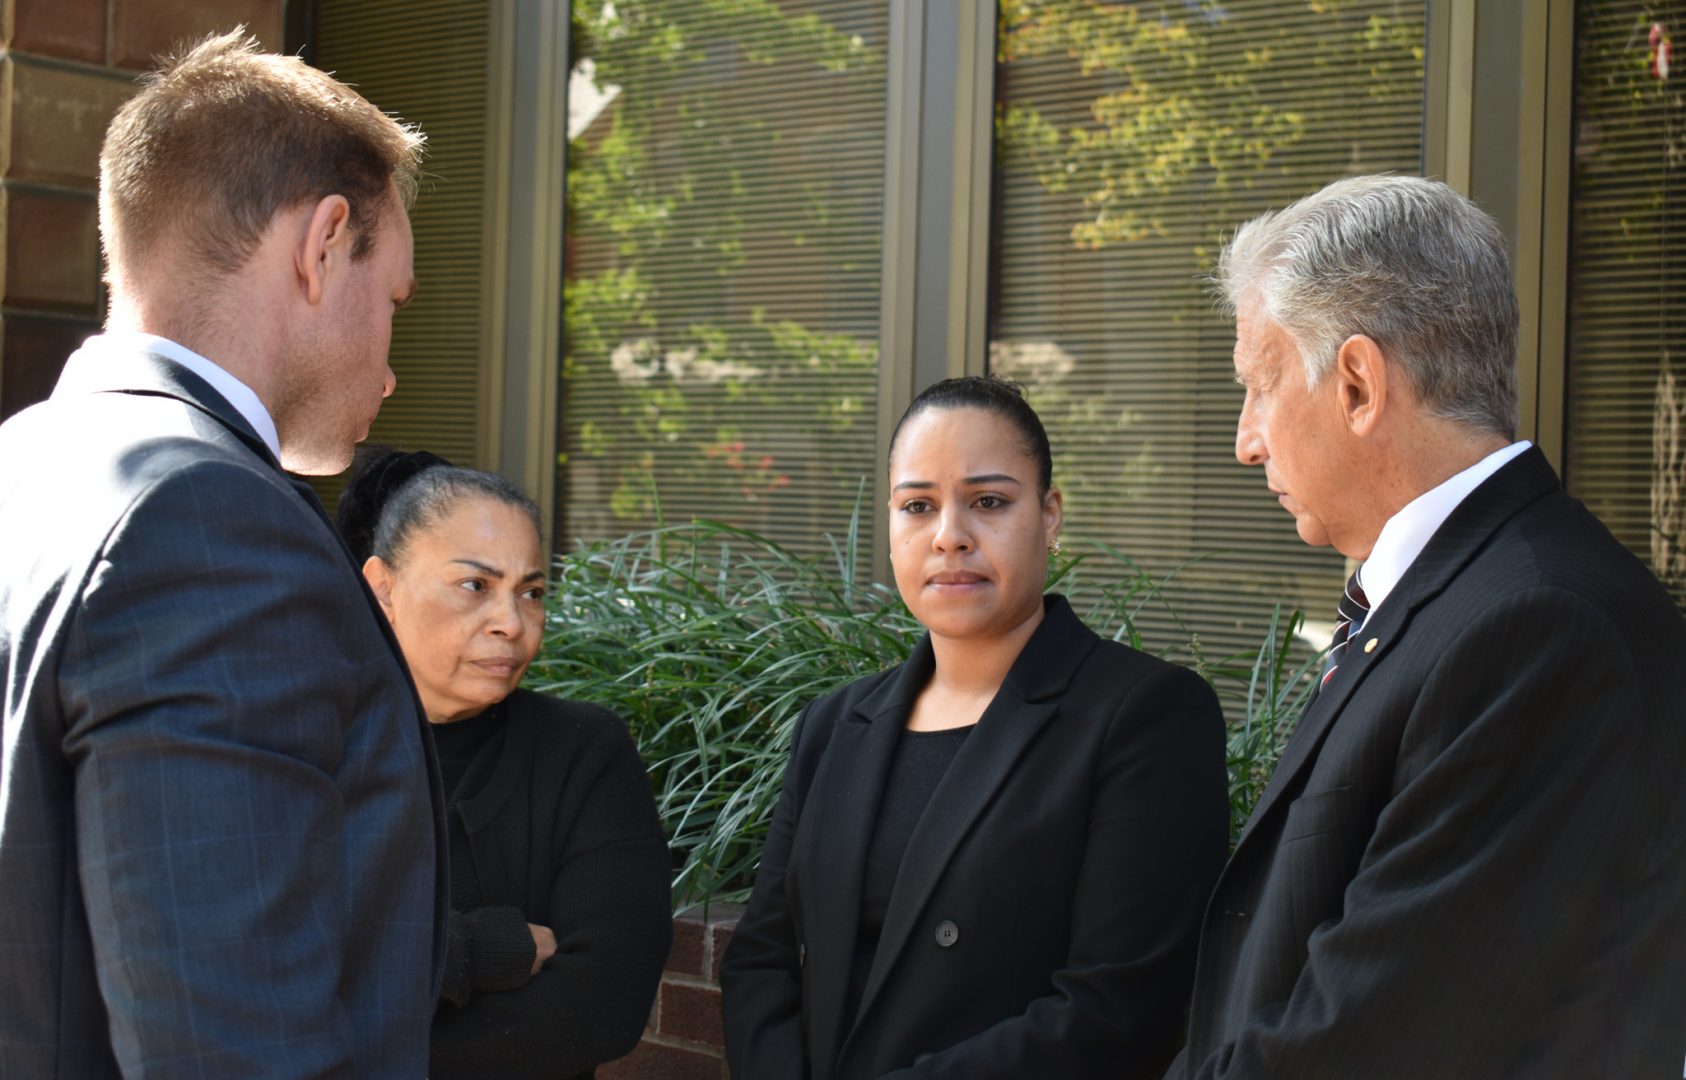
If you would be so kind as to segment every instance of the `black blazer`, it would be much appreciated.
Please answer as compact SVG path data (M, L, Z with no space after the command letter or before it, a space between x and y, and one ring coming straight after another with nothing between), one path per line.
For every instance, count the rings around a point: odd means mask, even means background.
M1678 1077L1686 1049L1686 624L1651 575L1578 502L1565 495L1544 456L1532 448L1502 468L1453 512L1354 641L1333 680L1302 718L1224 873L1205 916L1188 1049L1175 1077Z
M1059 596L1048 597L1046 615L940 783L910 840L857 1017L842 1015L856 936L865 850L896 743L935 663L928 637L905 664L816 700L801 717L749 907L735 932L722 969L727 1053L733 1075L748 1080L914 1077L966 1078L1121 1077L1157 1074L1181 1040L1196 923L1227 846L1227 805L1222 717L1214 693L1198 675L1093 635Z
M0 831L0 1076L299 1076L416 1077L426 1069L426 1036L443 964L447 905L442 820L426 723L390 627L308 486L287 477L247 422L199 376L160 356L113 357L81 351L70 359L51 399L0 425L0 672L6 797Z
M483 908L519 909L518 934L525 938L529 921L553 929L558 951L542 970L517 990L472 993L460 940L465 914L452 911L453 964L447 973L446 992L462 1005L443 1002L434 1021L429 1076L434 1080L456 1077L588 1077L596 1064L623 1056L639 1043L671 942L670 860L643 764L621 720L604 708L519 690L504 702L505 722L472 763L461 785L472 793L451 805L465 831Z

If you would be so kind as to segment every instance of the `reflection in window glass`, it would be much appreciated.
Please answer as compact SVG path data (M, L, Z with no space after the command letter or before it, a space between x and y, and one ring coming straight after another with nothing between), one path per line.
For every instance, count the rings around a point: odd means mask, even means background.
M1232 455L1241 393L1232 380L1233 324L1217 315L1204 283L1223 238L1247 217L1294 200L1343 175L1420 169L1425 4L1394 0L1114 3L1099 0L1002 0L998 67L995 270L990 352L991 369L1026 383L1055 443L1057 481L1067 494L1068 536L1113 544L1167 584L1164 605L1148 602L1139 624L1149 647L1173 648L1194 632L1210 662L1258 647L1276 602L1307 611L1325 645L1344 576L1344 561L1329 549L1307 549L1266 487L1261 471L1240 466Z
M1572 187L1566 483L1629 548L1649 564L1680 604L1686 605L1686 265L1686 202L1682 190L1686 153L1686 106L1679 70L1669 71L1674 38L1686 24L1686 2L1582 1L1576 5L1575 125Z
M560 537L566 542L616 536L654 523L708 516L756 529L803 553L827 551L823 534L844 535L861 484L873 466L885 110L885 5L871 0L615 0L573 3L575 65L570 84Z

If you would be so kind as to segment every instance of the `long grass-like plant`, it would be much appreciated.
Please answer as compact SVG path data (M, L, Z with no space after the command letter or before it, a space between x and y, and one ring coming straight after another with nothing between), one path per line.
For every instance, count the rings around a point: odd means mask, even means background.
M545 646L532 666L527 685L541 691L605 704L626 719L648 767L662 819L676 854L675 903L739 895L747 889L778 790L794 723L805 704L838 686L903 660L920 632L893 589L857 582L858 530L853 529L828 559L804 559L766 538L722 522L698 521L634 534L584 548L558 560Z
M658 808L675 854L674 903L741 898L748 890L782 777L794 723L807 703L855 679L903 661L923 632L892 588L859 580L860 511L826 558L803 558L765 537L716 520L665 526L586 546L557 560L546 641L526 683L534 690L610 706L627 721L649 770ZM1297 616L1272 621L1269 637L1256 656L1208 662L1194 634L1161 654L1196 668L1228 696L1245 700L1243 718L1230 737L1232 820L1238 829L1269 772L1311 663L1289 667L1289 646ZM1050 569L1050 586L1066 593L1095 632L1141 647L1138 618L1149 605L1169 613L1163 588L1176 572L1156 580L1116 549L1094 543Z
M1291 647L1304 623L1303 613L1296 611L1284 618L1279 605L1273 612L1264 640L1249 666L1238 668L1230 666L1215 672L1214 683L1221 693L1234 690L1245 680L1240 720L1230 726L1227 743L1232 845L1245 824L1271 775L1292 728L1309 703L1316 685L1314 676L1322 661L1323 653L1312 654L1294 665Z

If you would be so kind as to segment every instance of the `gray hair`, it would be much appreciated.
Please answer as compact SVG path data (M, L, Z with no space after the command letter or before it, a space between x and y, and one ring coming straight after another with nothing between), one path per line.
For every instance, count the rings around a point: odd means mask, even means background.
M1516 356L1519 313L1504 237L1495 221L1468 199L1440 182L1415 177L1376 175L1342 179L1281 210L1262 215L1242 225L1221 253L1214 279L1230 314L1251 301L1292 339L1300 352L1308 383L1314 387L1331 368L1341 345L1353 334L1367 335L1404 369L1419 399L1433 415L1511 438L1518 424Z
M543 539L539 507L517 485L494 473L454 466L435 466L421 471L403 483L381 509L372 542L372 553L393 566L399 562L416 533L431 527L449 514L467 498L488 498L524 512Z

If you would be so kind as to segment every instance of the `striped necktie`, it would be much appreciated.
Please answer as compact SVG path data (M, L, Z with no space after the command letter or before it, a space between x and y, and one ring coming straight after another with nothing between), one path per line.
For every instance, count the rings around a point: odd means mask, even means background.
M1356 570L1347 582L1344 593L1337 610L1337 620L1329 651L1326 658L1318 689L1326 687L1335 673L1348 647L1350 636L1354 629L1361 626L1370 609L1370 604L1359 582L1358 572Z

